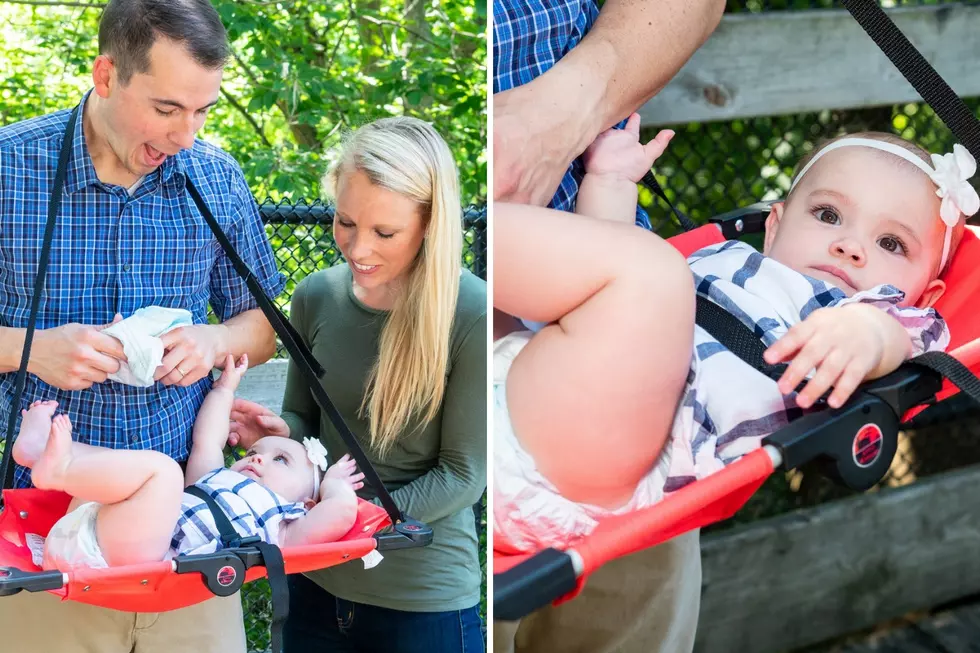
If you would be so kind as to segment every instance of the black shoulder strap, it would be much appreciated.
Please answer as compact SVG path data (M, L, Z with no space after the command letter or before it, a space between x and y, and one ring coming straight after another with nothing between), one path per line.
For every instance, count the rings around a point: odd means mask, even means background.
M761 337L737 318L721 307L701 295L696 295L696 324L704 329L721 344L744 362L758 371L775 380L779 378L787 368L787 364L770 365L764 361L763 354L766 349Z
M651 171L647 171L645 175L641 178L641 183L649 189L669 207L677 219L680 225L684 231L690 231L697 228L697 224L676 208L668 198L665 192Z
M289 602L284 561L281 550L278 546L260 540L244 545L255 547L261 555L263 564L267 571L267 576L272 594L272 605L273 611L271 627L272 653L282 653L282 630L285 620L288 616ZM202 500L210 511L215 521L223 547L236 547L242 544L238 533L224 512L210 494L199 486L193 485L185 488L185 492Z
M184 492L198 498L203 501L210 511L218 529L221 542L224 547L231 547L236 545L236 541L240 539L240 535L231 523L224 511L220 507L212 496L204 489L196 485L192 485L185 488Z
M15 436L16 421L25 385L32 343L49 260L54 228L61 203L68 165L73 148L74 138L80 104L70 114L64 136L50 198L42 248L40 254L21 360L15 381L15 389L11 401L3 453L0 462L0 475L3 490L13 486L14 468L11 457Z
M875 0L843 0L843 4L861 26L921 96L949 128L959 142L965 146L976 159L980 160L980 122L973 113L897 27Z
M365 479L375 490L378 497L394 524L404 520L403 516L352 432L321 385L320 378L325 374L306 345L289 322L269 298L223 232L192 181L187 178L187 189L204 218L239 274L246 282L250 291L274 329L280 336L286 349L309 387L314 398L327 415L349 449Z
M721 344L744 362L774 380L779 378L788 366L784 364L770 365L765 362L762 355L766 348L761 340L759 335L725 310L699 294L696 299L696 324L704 329ZM903 366L919 367L939 373L942 377L947 379L980 406L980 380L970 370L954 357L944 352L925 352L904 362ZM800 391L807 382L803 381L795 390Z

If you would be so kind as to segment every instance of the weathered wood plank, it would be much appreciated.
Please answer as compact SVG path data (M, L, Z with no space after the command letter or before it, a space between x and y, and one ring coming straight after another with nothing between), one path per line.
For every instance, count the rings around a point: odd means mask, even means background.
M247 371L236 392L236 396L254 401L267 407L277 413L281 410L288 361L284 359L274 359Z
M807 653L933 653L940 651L955 653L974 653L980 650L980 604L970 604L919 618L913 617L904 623L892 624L874 633L858 638L848 638L848 641L815 647Z
M640 110L643 125L656 125L847 108L919 101L919 96L846 10L815 10L726 15L716 31L664 89ZM964 97L980 95L980 17L980 7L946 4L938 6L896 8L888 12L897 25L958 94Z
M980 591L980 501L976 500L980 479L980 465L931 477L901 488L861 495L702 538L703 588L699 630L695 650L701 653L728 653L732 651L778 653L864 629L915 610L930 608Z

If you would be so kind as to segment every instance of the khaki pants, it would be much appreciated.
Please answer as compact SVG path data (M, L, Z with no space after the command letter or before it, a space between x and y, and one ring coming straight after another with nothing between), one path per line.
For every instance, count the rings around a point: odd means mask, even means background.
M701 594L701 570L699 531L694 531L647 550L609 562L592 575L578 597L557 607L549 606L529 615L519 622L494 622L494 653L689 653L693 650Z
M65 601L47 592L30 593L23 591L13 596L0 598L0 649L5 653L246 653L246 644L240 593L224 598L215 598L187 608L161 613L130 613L95 607L77 602Z

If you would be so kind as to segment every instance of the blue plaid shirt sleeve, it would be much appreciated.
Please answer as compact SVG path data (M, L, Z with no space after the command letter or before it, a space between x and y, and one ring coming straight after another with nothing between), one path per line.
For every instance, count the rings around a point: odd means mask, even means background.
M277 297L285 287L286 277L277 270L275 259L260 216L257 205L240 171L235 171L232 180L232 196L233 226L227 235L233 246L271 299ZM216 315L224 321L244 311L256 308L258 304L248 291L245 281L238 275L231 261L226 255L221 255L217 262L210 281L210 303Z
M498 93L526 84L547 71L580 42L592 27L599 14L599 9L596 0L494 0L493 7L493 92ZM578 190L585 173L583 162L578 158L572 162L548 206L561 211L574 211ZM644 209L637 205L635 220L637 225L651 229L651 223ZM622 130L626 123L625 119L614 127Z

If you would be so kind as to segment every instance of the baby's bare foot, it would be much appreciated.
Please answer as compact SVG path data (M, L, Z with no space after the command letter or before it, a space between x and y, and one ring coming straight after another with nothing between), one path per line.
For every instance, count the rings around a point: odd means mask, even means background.
M53 416L58 404L54 401L34 401L28 410L22 411L23 416L20 431L14 443L12 454L15 461L22 466L33 467L41 455L47 442Z
M65 473L72 460L71 452L72 442L70 421L66 415L60 414L52 420L49 437L43 452L32 470L32 480L35 486L42 489L63 490Z

